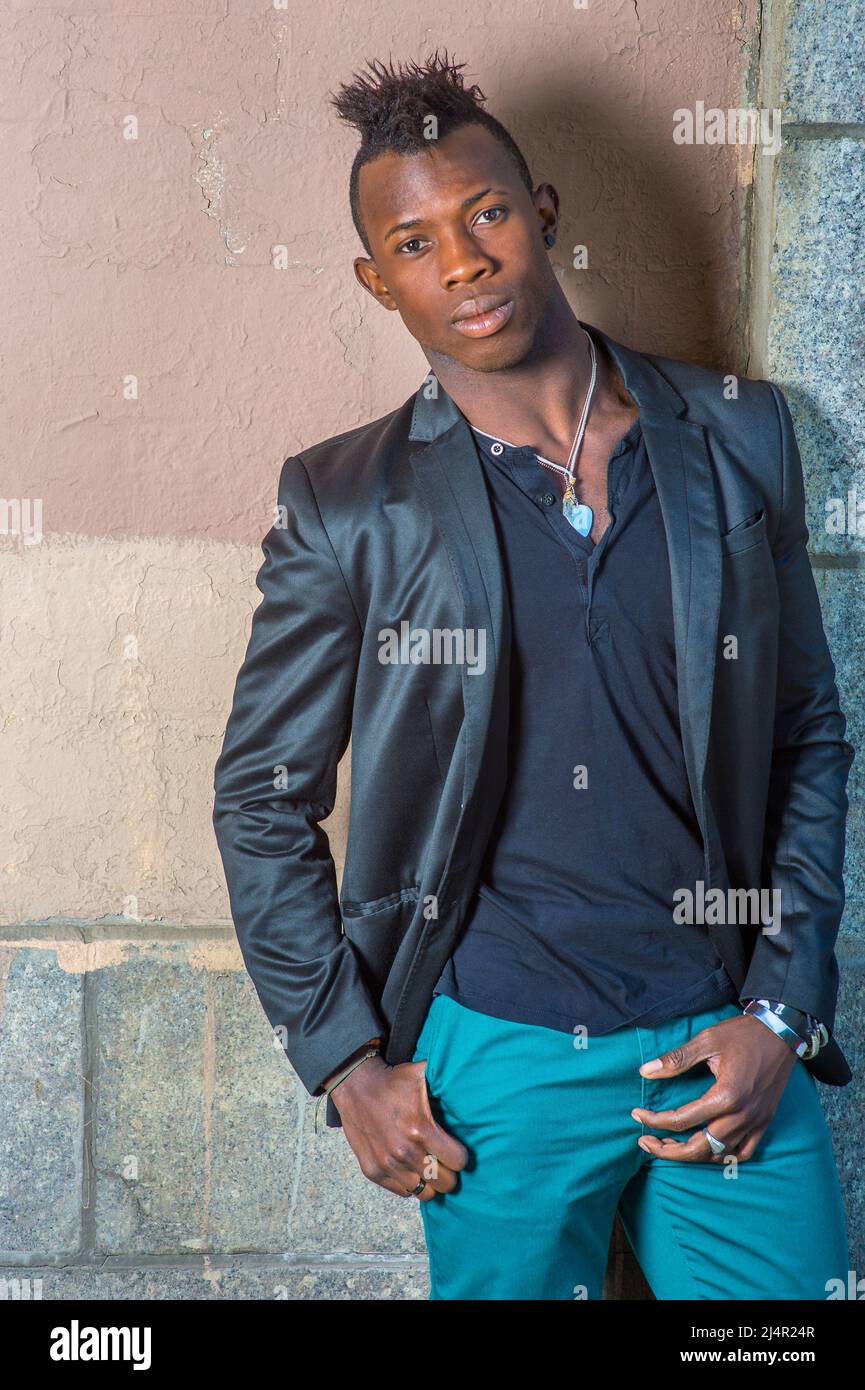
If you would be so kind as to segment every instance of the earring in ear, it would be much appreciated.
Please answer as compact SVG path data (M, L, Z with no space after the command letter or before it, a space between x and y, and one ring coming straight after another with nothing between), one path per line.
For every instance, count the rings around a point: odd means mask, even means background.
M556 238L555 233L549 232L544 234L544 241L547 247L551 247L555 244Z

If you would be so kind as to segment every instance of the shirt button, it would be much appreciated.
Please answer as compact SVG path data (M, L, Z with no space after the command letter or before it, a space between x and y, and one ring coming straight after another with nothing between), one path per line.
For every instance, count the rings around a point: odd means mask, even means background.
M556 502L556 496L551 492L547 492L542 495L542 501L545 505L550 506Z
M504 448L502 444L498 443L493 443L491 446L491 453L497 457L504 453Z

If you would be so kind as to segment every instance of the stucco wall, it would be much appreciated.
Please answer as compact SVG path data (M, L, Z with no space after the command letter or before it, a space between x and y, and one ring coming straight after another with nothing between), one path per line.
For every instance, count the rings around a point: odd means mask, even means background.
M15 822L4 829L2 922L61 915L87 919L131 912L139 920L197 923L226 918L226 896L209 824L209 774L256 592L252 586L284 456L394 408L418 386L427 364L397 318L375 307L354 280L350 261L361 249L350 221L346 188L355 139L331 114L326 95L367 55L421 57L438 42L455 51L524 146L535 176L558 185L565 210L556 263L579 314L628 342L720 365L736 360L740 193L751 177L752 149L674 146L672 112L678 106L736 101L753 43L753 8L719 3L549 4L536 19L517 0L479 7L468 24L464 5L438 5L433 27L426 7L324 5L307 12L234 2L223 16L201 0L182 5L128 3L103 6L53 5L0 18L9 65L2 101L7 166L18 196L6 209L3 497L40 503L42 543L0 538L0 586L7 660L0 675ZM573 270L570 246L588 247L589 269Z

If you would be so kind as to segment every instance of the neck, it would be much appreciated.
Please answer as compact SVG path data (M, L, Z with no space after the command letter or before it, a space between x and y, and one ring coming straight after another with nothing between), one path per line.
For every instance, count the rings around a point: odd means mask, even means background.
M558 446L558 451L568 454L591 378L591 354L586 336L557 281L550 295L548 306L529 354L516 365L491 372L476 372L451 358L436 354L429 355L430 367L463 414L477 428L519 444ZM594 402L609 391L609 375L602 353L598 352L597 375Z

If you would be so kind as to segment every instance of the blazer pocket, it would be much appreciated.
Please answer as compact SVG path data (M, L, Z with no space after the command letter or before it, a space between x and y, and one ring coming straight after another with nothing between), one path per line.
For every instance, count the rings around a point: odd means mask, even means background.
M361 901L346 899L341 901L341 911L343 916L351 918L367 918L400 906L405 902L417 902L419 895L419 884L414 884L373 900Z
M725 533L721 534L720 538L722 554L726 556L742 552L760 544L766 538L766 520L765 513L763 509L742 521Z
M345 900L341 902L342 929L344 937L351 945L359 963L363 979L375 998L381 999L392 970L394 961L414 918L419 894L419 885L410 885L381 897L367 901Z

